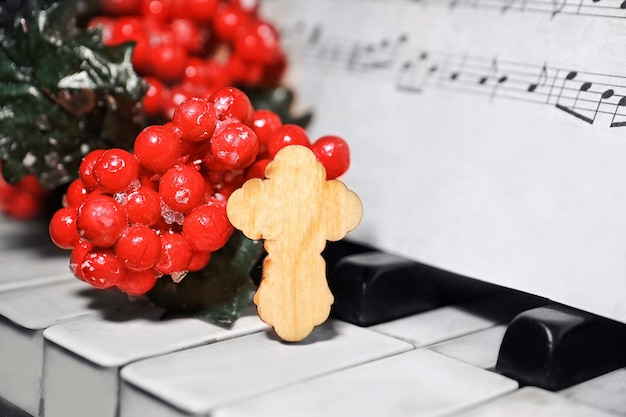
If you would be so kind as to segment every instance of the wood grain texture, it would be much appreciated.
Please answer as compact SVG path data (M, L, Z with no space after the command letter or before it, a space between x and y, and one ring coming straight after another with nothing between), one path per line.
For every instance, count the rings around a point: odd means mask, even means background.
M285 341L299 341L307 337L316 326L322 323L328 318L333 297L328 287L325 272L325 262L321 255L327 240L335 241L344 237L346 233L358 226L362 217L362 206L359 197L338 180L326 180L326 172L311 150L303 146L291 145L280 150L265 171L265 179L251 179L229 197L227 208L227 214L232 224L251 239L265 239L264 246L268 253L263 265L263 278L254 299L259 315L263 321L274 327L277 334Z

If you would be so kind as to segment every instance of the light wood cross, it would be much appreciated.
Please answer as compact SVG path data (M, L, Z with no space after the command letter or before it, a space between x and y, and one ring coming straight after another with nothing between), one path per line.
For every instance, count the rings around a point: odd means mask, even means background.
M325 271L325 262L321 255L327 240L334 241L342 238L360 223L362 215L362 206L359 197L338 180L326 180L326 171L311 150L303 146L289 145L279 151L266 168L264 180L256 178L248 181L230 196L227 205L227 214L232 224L252 240L264 239L264 246L268 254L263 264L263 278L254 298L261 319L273 327L279 337L286 341L299 341L307 337L315 327L327 320L334 298L328 287Z

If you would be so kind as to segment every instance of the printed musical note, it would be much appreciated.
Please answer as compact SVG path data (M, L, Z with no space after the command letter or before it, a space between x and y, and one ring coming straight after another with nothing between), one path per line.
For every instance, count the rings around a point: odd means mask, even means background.
M592 91L593 83L589 81L583 81L578 88L573 90L567 87L570 82L575 82L578 75L576 71L571 71L566 76L563 81L556 104L557 108L582 120L590 124L594 123L603 102L615 95L614 89L610 88L600 91ZM568 96L568 92L575 91L575 97ZM615 127L612 122L611 127Z
M368 44L364 46L356 44L353 49L348 62L348 70L368 70L383 69L392 66L396 61L400 49L408 40L407 34L399 35L393 42L388 39L383 39L379 44Z
M483 76L479 79L478 83L481 85L489 85L489 80L493 79L494 82L490 96L490 100L494 100L493 99L500 85L507 81L508 77L505 75L499 75L497 60L494 58L489 69L489 74Z
M534 92L536 91L538 87L547 85L546 84L548 79L547 68L546 64L544 62L544 64L538 77L538 78L537 82L533 83L528 86L528 91L530 92Z
M620 114L619 112L620 108L626 108L626 96L622 96L616 105L611 122L610 127L622 127L626 126L626 114ZM620 118L618 121L618 116Z
M424 89L430 78L437 70L437 65L428 65L429 54L425 52L419 55L417 59L413 60L405 61L399 70L396 79L395 86L397 90L417 93L421 93Z

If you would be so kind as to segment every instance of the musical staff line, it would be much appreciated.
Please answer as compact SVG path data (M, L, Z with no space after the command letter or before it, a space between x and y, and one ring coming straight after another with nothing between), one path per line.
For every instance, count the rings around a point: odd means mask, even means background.
M418 95L426 93L430 90L452 90L470 94L486 96L490 102L499 99L510 99L548 105L587 124L594 124L599 117L606 120L609 128L626 127L626 77L608 74L588 72L552 67L547 64L533 64L455 53L417 49L410 44L408 35L404 34L374 42L366 42L344 38L326 38L322 32L322 26L316 25L313 29L301 28L282 29L285 48L292 62L300 62L360 76L368 76L387 83L398 92Z
M554 18L559 15L581 16L626 19L626 0L396 0L396 2L417 4L427 6L440 6L447 7L452 10L461 8L491 10L497 11L504 15L508 13L542 13ZM371 2L389 3L391 0L342 0L342 2L351 1L361 3L365 1Z

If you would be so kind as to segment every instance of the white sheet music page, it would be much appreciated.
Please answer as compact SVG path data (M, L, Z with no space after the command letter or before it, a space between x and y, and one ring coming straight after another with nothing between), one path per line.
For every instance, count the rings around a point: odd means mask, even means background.
M343 180L363 198L364 220L351 237L440 268L550 298L555 301L626 322L626 148L626 0L266 0L263 13L279 27L290 62L287 83L296 90L299 107L315 111L310 130L312 139L329 133L343 136L351 146L352 166Z

